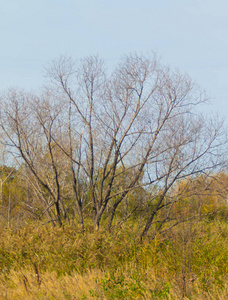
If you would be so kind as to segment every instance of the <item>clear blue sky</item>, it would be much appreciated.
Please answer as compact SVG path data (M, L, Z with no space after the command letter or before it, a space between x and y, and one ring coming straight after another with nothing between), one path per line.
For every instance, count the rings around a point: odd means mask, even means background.
M38 89L44 82L42 75L43 69L46 64L60 55L68 55L78 58L91 54L98 54L106 60L111 65L116 63L122 54L133 52L145 53L156 51L162 62L173 67L178 67L182 72L187 73L211 96L211 110L216 110L225 117L228 109L228 0L222 0L136 0L41 0L37 1L25 0L8 0L2 2L0 8L0 35L1 39L0 56L0 92L10 87L21 87L27 89Z

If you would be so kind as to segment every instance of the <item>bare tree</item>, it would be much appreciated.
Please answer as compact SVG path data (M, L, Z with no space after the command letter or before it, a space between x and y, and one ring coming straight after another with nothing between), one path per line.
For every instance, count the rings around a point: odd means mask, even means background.
M196 114L196 107L205 101L205 97L188 76L175 72L161 65L155 57L149 58L136 55L130 55L124 57L111 75L107 75L103 61L96 57L87 57L77 65L71 59L63 58L53 62L48 69L47 74L52 82L41 97L27 96L22 99L17 95L10 95L11 103L2 109L2 127L12 145L18 152L40 185L47 191L56 210L59 224L64 214L64 191L63 168L71 185L72 202L75 206L80 224L84 226L84 207L91 207L94 229L98 229L103 216L108 207L109 228L111 228L118 207L131 192L140 188L147 192L148 186L157 185L159 193L151 197L150 201L154 203L147 213L147 220L140 237L146 236L154 221L157 212L181 198L168 199L172 187L180 180L187 177L210 172L220 167L225 157L222 152L226 141L222 135L222 127L220 123L213 123ZM127 179L123 184L119 184L123 178ZM48 163L44 158L48 152ZM49 170L45 169L43 165L48 166Z
M146 234L152 222L157 210L161 207L167 193L176 181L190 175L206 172L221 164L219 152L225 140L219 140L221 128L220 124L207 124L203 118L194 115L195 107L205 101L205 97L186 75L182 75L177 72L173 72L159 64L155 57L151 60L135 55L131 55L124 58L109 79L104 71L103 62L96 57L89 57L82 61L78 69L73 69L73 64L68 60L61 59L53 64L49 73L55 81L59 91L64 95L69 103L70 111L76 122L69 122L69 131L80 139L79 151L80 155L75 156L75 152L65 150L66 154L78 168L83 170L88 180L93 208L93 217L94 227L98 228L103 214L110 200L115 198L110 215L109 227L111 225L116 209L131 190L139 186L145 186L155 184L162 185L163 192L155 209L148 220L142 235ZM118 183L118 178L131 170L132 177L122 189ZM143 176L143 180L139 181Z
M55 133L56 129L54 125L54 121L58 117L59 109L51 107L50 102L47 101L48 95L43 96L39 99L35 96L28 94L11 91L8 95L2 115L2 128L6 136L5 140L9 147L15 148L15 155L21 158L24 162L34 180L33 185L41 201L43 200L45 205L45 210L54 206L56 210L55 217L56 221L62 225L61 204L62 196L60 183L62 172L64 169L63 162L52 141L52 138ZM40 105L42 101L42 109Z

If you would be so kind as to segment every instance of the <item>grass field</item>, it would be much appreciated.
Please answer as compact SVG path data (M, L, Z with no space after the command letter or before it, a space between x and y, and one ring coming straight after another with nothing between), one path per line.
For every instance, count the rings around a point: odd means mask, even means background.
M0 299L153 299L228 299L228 226L225 221L204 221L185 223L168 231L162 235L157 235L154 240L146 239L142 242L137 239L136 230L138 224L129 223L123 226L119 231L108 233L104 231L95 232L88 230L83 235L77 227L73 225L63 228L54 228L49 225L29 224L22 228L0 229Z

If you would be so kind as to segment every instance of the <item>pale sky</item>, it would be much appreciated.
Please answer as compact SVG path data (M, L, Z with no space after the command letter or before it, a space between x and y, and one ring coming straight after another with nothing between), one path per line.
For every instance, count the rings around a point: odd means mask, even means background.
M0 93L10 87L18 87L28 90L37 89L45 83L43 76L43 69L50 61L57 58L61 55L67 55L79 59L87 55L98 54L111 66L115 64L123 54L127 54L131 52L148 53L155 51L164 63L170 66L190 75L211 97L211 106L210 110L215 111L226 118L228 107L228 0L222 0L126 0L41 0L37 1L27 0L0 0L0 35L1 39L0 56Z

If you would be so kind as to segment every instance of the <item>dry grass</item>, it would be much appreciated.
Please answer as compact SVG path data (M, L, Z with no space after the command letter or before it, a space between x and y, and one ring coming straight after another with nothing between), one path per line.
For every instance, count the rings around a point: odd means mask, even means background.
M74 271L71 275L64 275L60 277L54 272L47 272L41 275L41 283L39 284L33 270L22 270L20 271L11 271L7 279L1 277L0 292L0 299L51 299L55 300L70 299L154 299L215 299L224 300L228 298L228 284L225 284L222 290L214 285L210 292L202 290L199 282L189 283L194 291L190 297L182 298L180 290L177 285L170 286L169 289L167 283L163 285L159 278L157 278L152 270L147 270L147 276L141 286L141 291L136 289L137 285L137 281L130 276L128 272L122 273L124 277L124 282L118 286L113 285L113 290L108 291L108 288L104 288L111 275L99 270L88 270L83 276ZM166 291L170 290L167 294Z
M83 235L73 225L62 229L29 225L20 229L0 229L0 299L222 299L228 299L228 268L227 264L228 258L228 226L224 223L214 221L210 223L187 224L183 227L177 228L162 236L157 236L154 241L146 240L140 244L133 236L134 227L132 225L126 226L113 236L102 231L98 233L88 232Z
M40 285L37 281L37 277L33 270L24 270L22 271L11 271L9 275L8 279L1 279L2 290L0 294L2 298L1 299L84 299L92 299L91 295L91 291L97 291L98 296L100 293L100 299L104 299L99 287L98 283L96 281L103 276L102 272L99 270L94 270L86 272L83 276L75 272L70 275L66 275L59 277L56 272L47 272L41 275L41 280Z

